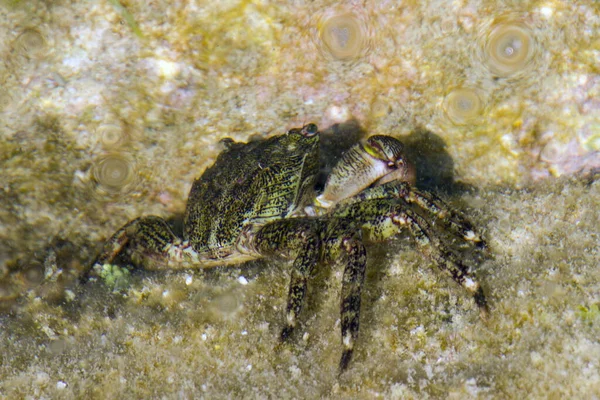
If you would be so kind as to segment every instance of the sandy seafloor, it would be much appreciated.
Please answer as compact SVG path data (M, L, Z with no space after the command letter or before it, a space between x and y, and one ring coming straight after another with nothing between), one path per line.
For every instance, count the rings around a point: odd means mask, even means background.
M597 1L425 1L331 2L205 1L105 1L91 2L0 0L0 398L467 398L600 399L600 182L597 171L600 164L600 6ZM470 297L417 251L408 238L368 247L369 263L363 296L361 333L350 368L339 377L339 296L342 266L318 266L298 328L290 343L278 345L290 272L285 263L269 261L207 271L137 272L115 294L98 281L81 286L77 280L105 239L126 222L138 215L181 216L192 180L216 159L221 138L267 137L311 121L323 128L325 171L344 148L368 134L389 134L406 141L408 158L416 164L419 188L435 191L470 218L489 242L490 257L474 268L490 300L491 316L484 322ZM517 60L505 64L494 49L517 52Z

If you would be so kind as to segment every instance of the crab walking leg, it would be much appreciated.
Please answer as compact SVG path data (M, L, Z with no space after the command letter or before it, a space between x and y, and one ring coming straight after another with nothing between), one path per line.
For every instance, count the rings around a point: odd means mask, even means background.
M344 348L339 366L341 372L345 370L352 356L353 348L358 336L361 298L361 290L364 279L366 264L366 250L356 234L356 227L343 219L335 219L329 222L316 218L296 218L272 222L261 228L256 234L253 240L254 251L262 255L277 254L289 257L295 255L286 310L286 324L281 333L281 341L285 340L292 334L302 307L307 288L307 282L314 267L321 257L321 238L318 233L326 231L323 251L328 262L340 256L345 257L346 265L343 277L340 309L342 342Z
M256 234L253 241L255 249L260 255L277 254L289 257L295 256L292 268L286 311L286 325L282 330L280 338L283 342L291 335L297 323L297 318L302 308L307 288L307 282L314 267L319 262L321 243L318 232L322 221L314 219L299 219L280 220L270 223L261 228Z
M429 224L424 218L410 210L403 210L398 212L394 212L392 216L392 221L399 226L407 226L415 238L422 252L433 259L441 270L447 272L453 279L470 293L473 297L480 310L481 316L485 319L489 313L488 304L480 284L471 276L468 266L465 265L447 249L437 237Z
M131 221L118 230L105 244L102 251L92 265L92 270L82 278L88 280L90 272L99 273L103 265L111 263L127 246L132 250L132 260L141 257L150 258L157 262L145 267L153 267L157 269L171 269L186 259L193 262L195 254L188 245L175 236L168 225L162 218L154 216L139 217Z
M352 220L361 225L370 240L381 241L388 239L399 233L403 227L407 227L415 238L422 252L436 262L441 270L445 271L459 284L472 294L476 303L480 308L482 317L486 317L488 313L487 301L479 284L469 271L469 267L459 260L438 237L432 226L423 217L406 207L406 205L388 198L365 201L355 204L342 203L333 213L335 217Z
M395 181L369 188L349 199L340 202L339 206L343 209L350 205L363 203L370 200L379 200L399 198L410 204L414 204L431 214L435 216L460 235L466 241L474 244L480 248L486 248L487 246L485 242L475 230L471 223L455 212L445 203L436 196L428 192L417 190L405 182Z
M471 224L445 204L442 200L432 193L421 191L411 188L406 195L402 197L406 202L416 204L423 209L434 215L443 221L462 236L466 240L476 244L478 247L487 248L485 241L476 233L474 228Z
M341 316L341 330L343 350L339 365L339 371L342 372L346 369L352 357L354 344L358 338L361 297L361 291L365 276L366 262L366 251L364 245L356 238L342 239L342 246L346 253L346 265L343 276L341 298L340 312Z

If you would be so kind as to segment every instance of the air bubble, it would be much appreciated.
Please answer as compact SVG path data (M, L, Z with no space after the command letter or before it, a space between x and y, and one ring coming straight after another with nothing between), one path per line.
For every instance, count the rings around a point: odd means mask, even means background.
M96 191L99 195L111 197L123 194L131 190L135 184L137 174L134 160L127 154L119 153L109 154L99 159L92 167L92 176L93 180L96 185Z
M208 305L207 309L212 315L212 317L218 320L227 320L231 318L235 317L236 313L241 309L241 304L239 300L239 296L236 296L235 293L227 292L216 295Z
M444 100L443 105L444 111L449 119L456 125L462 125L476 121L483 113L485 105L481 95L477 89L469 87L460 87L454 89L447 94Z
M36 285L42 282L44 278L44 272L40 265L33 265L23 270L22 273L23 280L27 283L28 286Z
M501 22L492 24L484 40L483 57L485 63L490 71L499 76L506 77L529 69L536 52L537 44L532 32L528 27L518 22Z
M47 42L43 34L35 28L27 28L16 38L12 48L21 55L33 58L39 58L45 56L47 49Z
M321 53L327 58L343 61L347 61L357 59L364 56L369 46L369 30L365 20L360 15L348 10L338 9L327 11L319 20L318 27L318 38L317 45Z
M380 98L376 98L371 104L371 117L376 118L380 118L385 116L391 112L391 107L388 102L384 99Z
M106 149L113 149L121 146L127 142L127 136L122 127L115 124L101 124L96 130L96 135L102 146Z

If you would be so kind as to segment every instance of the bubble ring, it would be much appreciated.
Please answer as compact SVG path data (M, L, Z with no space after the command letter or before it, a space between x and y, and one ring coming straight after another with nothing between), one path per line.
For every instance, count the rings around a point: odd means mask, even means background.
M35 28L25 28L14 41L12 47L17 54L33 58L41 58L47 53L48 45L46 38L42 32Z
M460 86L452 89L448 92L443 101L442 106L447 117L456 125L465 125L469 123L473 123L478 121L484 113L486 105L482 92L477 88L466 86Z
M94 190L96 195L101 198L107 198L111 200L115 198L126 194L132 191L137 184L138 176L135 160L130 154L121 152L119 153L112 153L106 154L97 159L94 163L91 170L92 181L94 184Z
M316 31L312 35L319 52L324 58L335 61L349 62L357 60L364 57L370 50L372 37L370 28L365 15L348 8L340 7L336 7L327 10L317 18Z
M96 128L95 132L98 139L103 148L108 149L114 149L123 146L127 142L128 138L126 133L124 129L120 125L109 123L105 123L107 124L102 124Z
M540 54L540 47L532 29L523 22L505 17L496 19L482 27L478 42L478 52L480 60L490 72L499 77L520 77L531 74L536 67Z

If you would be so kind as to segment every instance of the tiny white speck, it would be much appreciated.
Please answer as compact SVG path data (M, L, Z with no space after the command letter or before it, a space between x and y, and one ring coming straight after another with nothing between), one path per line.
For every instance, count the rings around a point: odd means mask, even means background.
M477 285L472 279L468 278L466 279L465 280L464 285L467 289L471 289L471 290L476 288L477 286Z
M248 280L243 276L239 276L238 278L238 282L243 285L247 285L248 284Z
M245 336L246 335L249 333L245 330L244 329L241 333L241 335Z
M82 182L85 182L86 180L86 174L84 172L77 170L76 172L75 170L74 177L77 179Z
M292 311L291 311L286 315L286 319L289 325L294 326L295 326L295 313Z
M344 347L352 349L352 338L350 334L346 334L343 339L343 343Z
M329 116L333 121L337 122L341 122L347 120L349 117L349 113L346 107L333 106L329 108L327 112Z
M159 75L166 78L172 78L179 73L180 68L178 64L168 60L159 60L154 61L156 62L156 68Z
M67 383L63 381L58 381L56 384L56 388L61 390L66 388L67 387Z
M249 371L253 370L252 369L252 365L250 364L246 366L246 370Z
M65 290L65 296L67 301L72 301L74 300L76 296L74 292L70 290Z
M301 369L294 365L293 365L288 368L288 369L294 378L299 378L302 373Z
M474 240L476 237L475 233L471 230L470 230L466 232L465 236L464 236L466 240Z
M410 335L415 336L413 335L421 336L425 334L425 330L423 326L421 325L418 326L410 331Z
M549 18L551 17L553 13L553 9L552 8L548 6L545 6L540 9L540 12L544 17Z
M193 281L193 277L190 275L186 275L185 280L186 285L191 285Z
M201 336L201 338L204 342L205 341L207 340L207 336L204 332Z
M167 297L169 295L169 291L168 290L164 290L166 291L163 291L162 295L163 297Z

